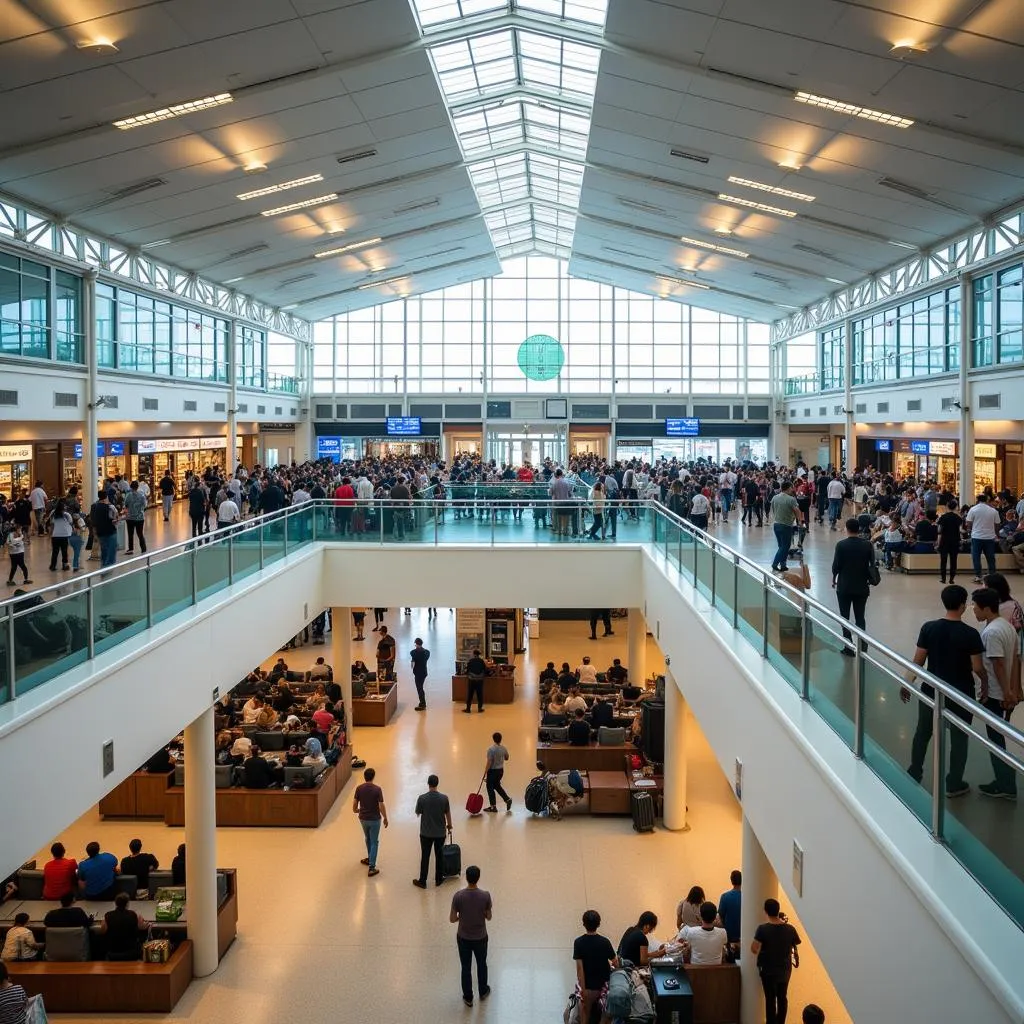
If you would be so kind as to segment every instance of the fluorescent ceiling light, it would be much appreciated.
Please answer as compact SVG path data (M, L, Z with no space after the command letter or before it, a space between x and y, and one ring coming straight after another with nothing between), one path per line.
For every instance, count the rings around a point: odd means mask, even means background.
M142 243L143 244L139 247L144 250L162 246L171 243L173 239L167 238L161 239L150 242Z
M781 308L792 310L798 310L800 307L793 305L782 303L775 303L775 305Z
M916 250L918 247L912 244L897 240L888 240L888 244L905 249Z
M832 283L845 287L848 283L832 277L826 277L825 280Z
M299 303L293 303L280 307L281 311L285 311L293 309L298 307Z
M219 94L177 104L113 122L113 126L121 130L127 130L175 118L226 104L232 102L234 97L229 93Z
M717 199L736 204L763 212L770 213L791 218L797 216L796 212L778 207L741 198L722 193L719 193Z
M669 278L661 275L656 275L656 280L674 287L677 286L682 286L706 290L710 290L710 286L696 281L681 280L673 278Z
M806 202L812 202L817 198L811 195L735 176L729 176L728 182L752 189L766 192L781 196Z
M278 184L236 195L237 199L244 201L280 192L305 185L322 181L324 175L317 173Z
M337 193L331 193L329 194L273 208L269 210L261 211L261 216L268 217L303 209L323 204L334 200L338 198Z
M226 280L222 283L225 285L233 284L241 281L245 279L244 276L238 276Z
M380 281L369 282L358 286L358 290L364 290L374 288L392 286L408 280L408 275L403 276Z
M679 240L685 244L704 249L745 259L749 257L748 253L737 249L690 237L684 236Z
M352 243L344 246L314 253L314 258L324 258L338 255L364 247L377 244L381 242L382 238L379 237Z
M897 115L851 104L801 91L794 94L794 99L798 102L844 114L858 117L893 127L906 128L914 124L913 120Z

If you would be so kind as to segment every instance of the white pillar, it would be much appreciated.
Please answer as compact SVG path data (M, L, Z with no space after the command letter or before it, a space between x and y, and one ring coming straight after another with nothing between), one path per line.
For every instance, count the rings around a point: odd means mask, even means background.
M184 734L185 766L185 839L187 850L187 934L193 945L193 972L195 977L204 977L216 971L219 962L217 929L216 838L214 712L212 706L186 727Z
M960 417L959 428L959 464L960 470L958 498L961 504L973 504L975 499L974 448L975 434L971 408L970 388L968 374L971 361L971 349L970 336L973 319L973 296L970 277L962 273L960 280L959 386Z
M228 479L233 475L240 457L236 447L238 402L237 385L237 357L238 323L233 317L229 322L229 329L226 362L228 386L227 408L225 473Z
M642 686L646 675L646 624L642 610L637 608L630 608L628 612L627 637L627 665L629 681L634 685Z
M353 652L352 636L353 627L350 607L331 607L331 641L332 663L335 681L341 686L345 714L347 742L351 748L353 740L352 672ZM364 643L372 650L372 641L368 638ZM372 661L363 656L362 660L369 665Z
M98 436L96 403L99 396L98 385L98 360L96 330L96 282L99 274L94 270L87 270L83 276L82 311L86 365L87 369L85 401L87 411L82 431L82 493L80 497L83 511L87 514L90 507L97 499L97 450Z
M854 412L855 408L852 390L853 364L852 331L853 320L846 320L844 324L844 367L843 371L844 391L846 460L844 469L850 474L856 467L856 442L854 418Z
M749 821L744 814L742 826L742 882L741 927L741 1021L745 1024L756 1024L764 1019L763 995L756 964L756 959L750 951L750 945L758 925L764 921L763 905L766 898L778 898L778 880Z
M666 697L664 746L665 750L663 823L666 829L677 831L688 830L686 818L687 784L686 703L674 677L666 669Z

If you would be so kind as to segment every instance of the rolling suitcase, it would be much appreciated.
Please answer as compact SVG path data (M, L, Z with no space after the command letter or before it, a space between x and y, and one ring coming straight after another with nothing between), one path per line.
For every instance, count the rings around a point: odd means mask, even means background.
M481 793L484 779L482 779L477 791L469 795L466 802L466 810L471 815L476 815L482 812L484 803L484 799Z
M654 804L650 793L641 793L633 792L631 800L631 807L633 827L637 832L652 832L654 828Z
M462 870L461 847L453 842L451 831L448 834L448 841L442 848L442 874L444 878L460 875Z

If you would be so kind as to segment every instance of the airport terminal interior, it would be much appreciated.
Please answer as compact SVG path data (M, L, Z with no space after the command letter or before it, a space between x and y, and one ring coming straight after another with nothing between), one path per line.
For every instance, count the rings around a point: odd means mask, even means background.
M95 1020L215 1022L477 1020L501 1024L785 1024L1024 1020L1024 821L1016 796L1024 765L1024 9L1009 0L0 0L0 569L0 821L0 1024ZM592 909L616 957L576 942ZM472 889L474 865L493 904L485 922ZM451 820L424 795L436 774Z

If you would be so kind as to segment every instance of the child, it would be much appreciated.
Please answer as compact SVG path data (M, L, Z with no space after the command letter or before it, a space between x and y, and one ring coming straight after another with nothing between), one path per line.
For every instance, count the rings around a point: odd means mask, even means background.
M12 587L15 583L15 572L20 568L23 575L23 582L30 585L33 581L28 577L28 572L25 562L25 539L23 527L17 524L8 537L8 547L10 562L8 585Z

